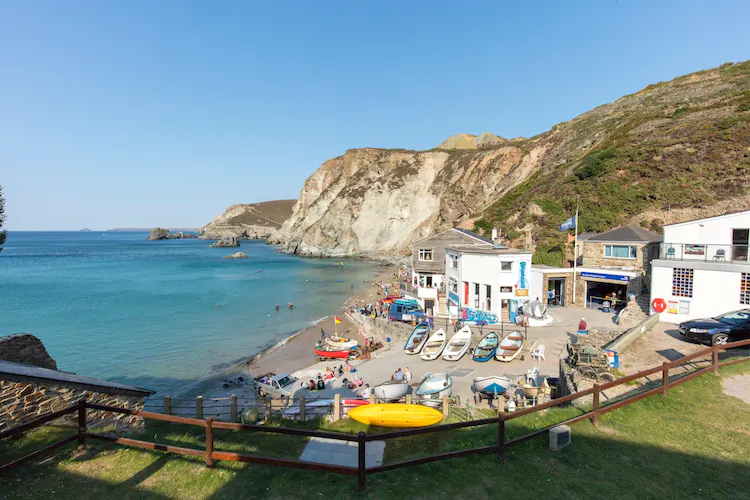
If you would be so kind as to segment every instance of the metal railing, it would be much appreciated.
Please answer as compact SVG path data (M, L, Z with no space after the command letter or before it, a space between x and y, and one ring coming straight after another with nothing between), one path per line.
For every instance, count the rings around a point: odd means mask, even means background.
M666 260L695 261L727 263L749 263L750 245L714 244L667 243L660 244L660 251L659 258Z

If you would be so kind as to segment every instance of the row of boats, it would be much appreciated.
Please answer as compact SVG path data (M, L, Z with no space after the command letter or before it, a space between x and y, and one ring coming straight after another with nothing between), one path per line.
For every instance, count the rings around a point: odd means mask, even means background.
M358 347L358 340L335 336L332 336L318 341L314 349L314 353L322 359L348 359Z
M414 355L419 354L422 360L434 360L442 355L443 360L456 361L462 358L471 348L472 332L468 326L464 326L448 340L446 332L442 328L430 334L429 324L422 323L417 325L408 338L404 347L406 354ZM512 331L506 336L502 338L495 332L490 332L481 339L473 350L472 359L478 362L486 362L494 358L500 361L508 362L513 360L521 353L525 340L522 334L517 331Z

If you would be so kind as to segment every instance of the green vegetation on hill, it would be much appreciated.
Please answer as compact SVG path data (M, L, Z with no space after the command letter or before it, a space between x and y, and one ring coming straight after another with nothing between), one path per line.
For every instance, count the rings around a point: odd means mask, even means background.
M601 232L633 221L648 211L687 207L705 207L747 195L750 182L750 62L743 62L680 77L670 82L660 82L610 104L599 107L532 139L550 141L562 151L557 162L550 162L510 190L482 213L475 224L475 229L487 231L492 227L501 227L506 236L525 227L533 227L533 241L544 248L552 248L564 243L565 235L554 229L575 212L576 199L580 197L580 231ZM640 226L659 231L664 222L662 218L652 217L647 220L639 220ZM530 210L534 203L542 210Z
M545 436L509 448L502 463L491 454L442 461L369 476L367 492L358 492L354 477L219 461L213 470L205 468L201 457L187 457L125 448L94 442L83 456L74 459L73 452L63 451L55 459L9 471L3 477L2 498L186 498L378 498L498 498L521 495L540 499L617 497L622 499L749 498L747 480L750 469L750 404L723 394L721 377L705 375L670 390L668 398L657 395L602 416L599 427L584 421L572 427L572 446L558 453L549 452ZM496 429L492 426L387 441L385 463L423 455L495 443ZM296 459L304 446L304 438L216 430L216 449ZM198 448L203 444L203 429L155 422L137 434L143 439ZM578 414L576 408L559 408L508 422L508 439ZM0 461L6 461L57 437L54 430L46 429L4 446L0 442ZM376 431L344 419L334 424L318 424L325 428L347 432ZM747 363L721 368L723 378L750 372Z

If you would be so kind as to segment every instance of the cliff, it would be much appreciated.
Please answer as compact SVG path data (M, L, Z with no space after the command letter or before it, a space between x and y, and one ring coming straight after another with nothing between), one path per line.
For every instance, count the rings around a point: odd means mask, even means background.
M630 221L659 231L667 206L685 217L721 211L727 206L746 208L750 203L744 187L750 183L750 63L744 62L700 72L659 83L599 107L532 138L507 140L490 134L454 136L432 151L366 149L352 150L323 164L304 184L298 201L274 242L280 242L284 251L310 256L335 256L356 255L378 259L406 253L410 242L454 224L484 232L496 225L511 243L530 233L533 242L550 248L563 242L555 227L573 214L577 197L581 198L580 230L601 231Z
M279 200L250 204L238 204L230 206L224 213L200 229L200 239L219 239L233 237L244 239L265 239L277 237L278 231L291 214L295 200Z
M21 333L0 338L0 359L17 363L22 363L48 369L57 370L57 365L55 360L51 357L42 343L38 338L33 335L26 333Z

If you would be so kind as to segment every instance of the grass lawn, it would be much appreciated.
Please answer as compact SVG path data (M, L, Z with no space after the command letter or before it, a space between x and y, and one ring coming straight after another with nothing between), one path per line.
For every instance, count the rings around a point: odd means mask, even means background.
M563 452L548 452L546 438L540 437L509 449L502 463L491 454L450 460L368 476L367 492L358 492L354 477L219 461L214 469L205 469L202 459L131 449L94 441L84 455L75 459L72 444L52 460L26 465L0 476L0 497L5 498L261 498L496 498L510 495L537 498L750 498L750 405L722 393L721 378L708 374L670 390L669 398L655 396L603 416L598 428L586 421L573 426L573 444ZM496 427L491 426L388 441L385 463L432 453L491 444L495 439ZM306 444L304 438L216 430L216 449L297 458ZM156 423L139 432L142 439L199 448L203 444L203 432L199 428ZM63 429L46 428L0 447L0 462L72 431ZM575 408L565 408L510 421L506 432L510 438L578 413ZM377 431L347 420L320 426L341 431ZM735 365L721 369L721 377L750 372L750 365Z

